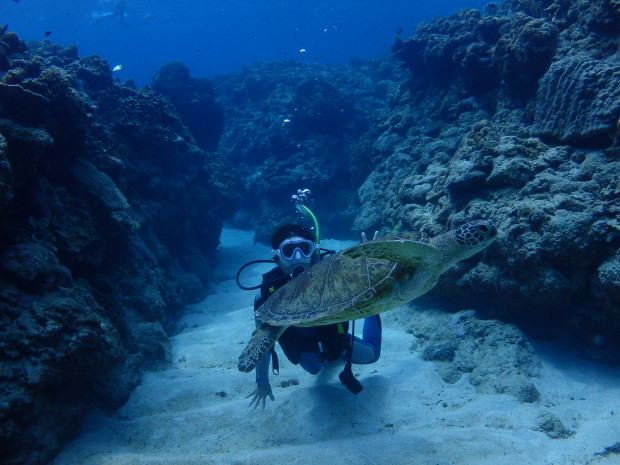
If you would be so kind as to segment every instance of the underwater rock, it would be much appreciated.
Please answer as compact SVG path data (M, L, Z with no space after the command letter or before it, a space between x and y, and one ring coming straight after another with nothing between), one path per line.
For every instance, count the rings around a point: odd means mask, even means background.
M26 48L9 36L10 45L0 45L9 69L0 70L0 204L2 246L0 250L0 346L0 390L5 394L0 411L0 462L33 465L48 463L61 445L77 434L85 411L90 408L119 408L139 381L141 370L170 362L169 343L164 328L187 303L203 297L224 217L233 213L238 196L234 172L225 160L200 149L170 103L153 91L133 89L113 81L108 63L96 57L79 58L76 47L61 47L45 41ZM202 282L184 263L183 254L202 256Z
M536 430L543 432L552 439L565 439L569 437L575 433L570 431L564 426L564 425L560 419L555 415L549 412L544 412L538 419L538 425Z
M0 330L2 345L2 384L4 408L0 412L3 428L0 440L5 446L0 453L3 463L48 463L51 454L79 430L82 417L88 407L86 400L93 379L100 376L123 359L124 352L118 331L87 291L78 287L65 287L43 293L25 293L4 282L0 289L3 302Z
M441 342L443 343L434 344L426 346L423 351L422 358L427 361L439 361L446 362L454 360L455 354L457 347L449 342Z
M1 266L3 271L8 274L19 285L31 292L42 291L53 291L61 286L65 287L70 285L72 281L71 272L59 262L53 250L41 243L33 242L24 242L6 247L2 256Z
M74 75L78 85L83 88L92 91L99 91L112 86L113 82L112 72L107 61L102 59L95 55L91 55L72 63L69 68L70 72Z
M33 181L39 164L50 151L54 143L52 138L45 130L22 126L7 119L0 119L0 132L6 141L6 156L11 168L15 185L15 189L19 189L25 184ZM28 150L28 157L22 157L22 151Z
M14 196L13 184L14 180L12 169L6 154L7 147L6 138L0 133L0 219L2 217L9 206Z
M85 191L92 196L93 200L100 203L102 207L111 212L122 210L127 210L130 206L126 198L114 183L110 177L100 171L91 163L83 159L78 159L72 169L72 171L77 181Z
M455 53L455 59L459 66L459 71L461 75L465 86L467 90L476 95L485 93L492 89L500 84L500 73L494 60L495 48L486 42L475 42L459 48Z
M148 359L169 362L171 361L170 350L170 342L167 335L162 326L159 322L155 323L151 322L143 322L137 325L133 334L137 343L144 348L143 353Z
M212 151L217 150L223 127L223 114L221 105L214 100L214 93L211 81L203 78L190 78L189 69L182 63L177 61L165 64L157 71L152 80L152 89L168 97L191 132L199 146L204 149Z
M456 79L461 79L468 90L475 95L491 92L501 84L514 94L521 96L530 94L536 90L538 80L548 68L557 46L559 30L553 23L519 12L507 17L482 16L478 10L463 9L451 16L435 18L432 23L420 23L415 35L405 42L398 37L392 49L394 53L411 71L414 78L421 78L432 85L446 86Z
M478 319L475 311L469 310L460 311L451 315L437 311L416 309L408 314L408 331L416 338L412 347L419 352L424 360L436 362L438 372L446 383L454 384L463 376L467 376L470 384L479 392L493 394L509 394L524 402L531 403L539 400L540 395L533 381L539 372L540 362L524 334L514 326L496 321L485 321Z
M8 32L3 34L0 38L0 42L6 45L7 50L5 51L9 54L24 53L26 50L26 45L23 40L19 39L18 35L14 32Z
M202 282L196 274L186 273L188 274L178 274L177 279L179 288L187 303L192 304L199 303L207 297L207 293Z
M575 17L579 17L583 24L593 31L603 34L608 34L611 36L617 35L619 24L620 26L620 9L617 3L604 0L593 0L589 1L583 0L573 2L569 11L569 15Z
M471 9L463 9L449 17L435 17L431 23L422 22L418 26L415 35L406 41L397 38L392 50L396 58L400 60L414 73L418 73L441 85L446 84L458 75L459 67L455 62L455 57L461 61L466 60L463 64L463 70L468 73L480 70L472 66L472 56L473 50L466 51L466 45L476 43L478 50L484 49L485 38L494 39L493 28L486 22L482 23L480 11Z
M620 300L620 250L612 257L611 257L601 264L597 271L598 271L598 284L595 280L592 284L595 288L594 292L597 292L596 287L600 286L599 296L603 297L607 294L614 296L614 300ZM616 219L617 225L620 228L620 220Z
M529 95L537 89L539 79L549 67L558 43L559 30L554 24L540 18L534 19L522 13L517 13L512 17L510 22L506 24L506 29L498 41L495 51L495 59L500 69L500 77L505 82L512 93L522 95Z
M450 195L454 203L465 202L468 198L478 196L486 187L487 178L489 178L494 166L494 162L497 155L496 148L499 142L498 134L492 130L492 125L487 121L483 120L475 124L468 135L461 143L458 150L450 161L449 168L446 174L445 188Z
M36 126L45 118L44 112L49 102L48 98L27 88L19 85L0 82L0 97L5 104L2 106L2 114L6 117L20 124Z
M293 102L294 107L293 114L293 125L304 132L311 131L322 133L338 132L349 118L349 106L336 87L325 81L316 77L301 81L295 90Z
M585 145L599 147L607 147L612 144L617 130L617 123L620 117L620 66L603 60L593 59L583 53L556 61L541 80L536 102L536 112L532 130L534 135L576 145Z
M141 378L141 370L145 363L143 354L135 353L129 355L120 363L107 370L105 375L96 376L91 388L93 393L105 408L111 410L117 410L127 401L131 393L139 383Z
M432 235L475 217L494 218L500 232L500 240L485 252L482 260L466 270L449 270L425 299L437 305L466 305L478 308L484 316L516 323L529 334L539 337L566 336L588 347L619 349L620 322L616 310L620 305L614 281L613 262L620 240L618 224L618 121L620 117L617 64L617 37L608 26L618 22L620 10L608 2L546 2L511 0L487 6L484 13L466 11L419 26L415 35L406 41L397 39L392 52L410 70L409 75L390 96L390 110L376 139L377 164L357 190L360 207L353 223L354 232L382 229L384 236L400 230L422 230Z
M225 125L218 152L234 162L244 183L242 209L236 217L236 226L255 229L257 240L267 241L277 225L283 221L299 221L288 199L301 188L311 188L314 213L320 217L322 233L332 237L347 237L357 208L354 192L381 157L374 148L377 134L376 125L386 110L394 76L402 73L390 56L381 56L371 60L355 60L348 66L327 67L293 62L258 63L243 67L239 73L216 76L213 80L215 92L224 109Z

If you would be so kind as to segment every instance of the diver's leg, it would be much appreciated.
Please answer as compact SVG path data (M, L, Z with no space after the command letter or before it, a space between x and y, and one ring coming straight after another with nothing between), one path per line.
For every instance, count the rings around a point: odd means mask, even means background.
M356 364L368 364L376 362L380 356L382 336L382 329L379 315L375 315L364 319L363 335L363 339L356 337L353 344L353 351L351 361Z
M303 369L310 373L310 374L315 375L319 373L323 366L329 362L323 358L319 353L309 352L302 352L300 355L300 362L299 362Z

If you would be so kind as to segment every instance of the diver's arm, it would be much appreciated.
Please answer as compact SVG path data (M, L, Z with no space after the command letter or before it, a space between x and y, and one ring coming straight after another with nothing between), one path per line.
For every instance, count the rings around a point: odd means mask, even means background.
M266 403L266 398L269 397L273 401L275 401L269 381L269 374L268 376L270 361L270 357L271 351L268 351L256 367L256 387L254 391L245 398L253 397L252 398L249 406L255 409L261 404L263 410Z
M269 374L271 354L271 350L269 350L263 357L256 367L256 383L262 385L269 385Z
M275 401L269 381L269 374L271 354L271 349L263 357L256 367L256 387L254 391L245 398L249 398L252 397L251 401L249 405L251 407L257 408L259 404L264 408L266 403L266 398L268 397L273 401ZM258 320L256 320L256 325L257 327L262 323Z
M272 349L266 352L256 367L256 383L264 386L269 384L269 374L271 354ZM257 328L261 325L261 321L255 318L255 327ZM255 299L255 309L260 298L260 292Z

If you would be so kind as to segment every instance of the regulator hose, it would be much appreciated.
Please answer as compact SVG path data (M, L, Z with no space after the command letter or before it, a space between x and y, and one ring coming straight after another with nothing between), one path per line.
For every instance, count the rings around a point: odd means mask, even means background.
M260 288L261 284L254 286L249 287L243 286L240 282L240 275L243 270L247 267L254 264L261 263L271 263L275 264L276 263L272 260L255 260L247 263L241 267L238 271L236 275L236 285L243 290L255 290Z

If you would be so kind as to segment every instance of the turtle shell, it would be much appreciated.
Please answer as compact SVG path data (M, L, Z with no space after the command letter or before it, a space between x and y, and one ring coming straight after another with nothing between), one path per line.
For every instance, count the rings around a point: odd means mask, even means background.
M424 241L412 242L410 238L399 237L368 242L351 247L328 258L307 270L276 291L255 313L257 319L268 324L279 326L312 326L362 318L381 312L383 300L388 305L389 297L400 285L403 280L407 280L415 273L417 265L427 255L432 254L434 249ZM398 244L414 244L413 258L405 263L399 258L398 262L381 258L369 258L358 251L372 248L375 255L384 256L383 250L399 250L403 247L393 247Z

